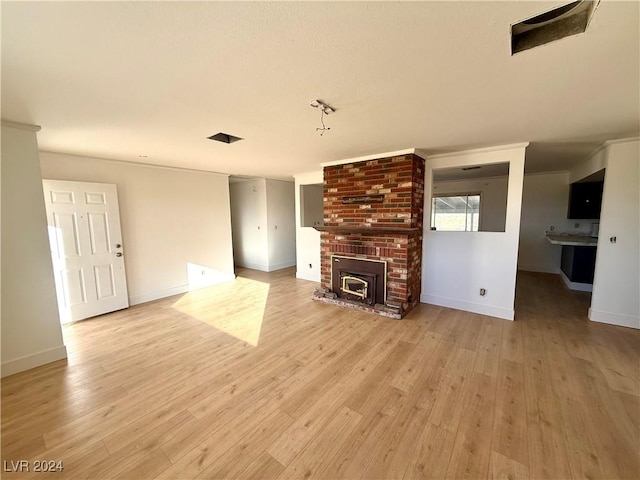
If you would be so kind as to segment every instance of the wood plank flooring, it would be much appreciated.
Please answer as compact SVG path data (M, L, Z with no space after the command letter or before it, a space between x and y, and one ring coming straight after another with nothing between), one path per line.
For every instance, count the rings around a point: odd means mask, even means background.
M310 300L315 284L295 279L292 268L269 274L241 269L235 282L177 296L63 327L70 359L2 379L2 449L3 471L19 460L63 460L64 471L49 473L30 472L2 472L2 478L282 479L550 478L640 478L640 331L593 323L585 319L590 296L567 290L556 275L519 273L515 323L423 304L399 322Z

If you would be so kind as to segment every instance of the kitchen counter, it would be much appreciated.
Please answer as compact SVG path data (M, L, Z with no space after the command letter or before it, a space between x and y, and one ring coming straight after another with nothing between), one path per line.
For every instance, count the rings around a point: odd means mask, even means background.
M546 238L548 242L555 245L574 246L597 246L598 238L582 235L558 234L547 234Z

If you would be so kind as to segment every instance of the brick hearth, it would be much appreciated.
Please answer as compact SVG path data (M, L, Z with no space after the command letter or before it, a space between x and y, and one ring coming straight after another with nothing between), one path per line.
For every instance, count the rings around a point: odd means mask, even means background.
M331 256L335 255L372 260L382 260L387 262L387 305L397 310L398 316L402 316L418 303L420 298L423 225L424 160L413 153L399 156L328 167L324 168L324 227L317 227L321 232L321 278L323 290L331 291Z

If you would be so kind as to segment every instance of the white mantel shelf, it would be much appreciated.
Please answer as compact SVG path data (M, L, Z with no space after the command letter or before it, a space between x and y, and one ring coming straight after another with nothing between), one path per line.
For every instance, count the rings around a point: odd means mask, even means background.
M555 245L582 246L597 246L598 237L593 237L581 235L568 235L545 235L548 242Z

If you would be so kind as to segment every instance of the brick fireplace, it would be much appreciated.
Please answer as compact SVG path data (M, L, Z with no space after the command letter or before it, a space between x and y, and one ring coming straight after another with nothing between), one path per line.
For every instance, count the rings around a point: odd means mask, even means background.
M315 294L314 298L343 306L374 312L391 318L402 318L420 299L423 223L424 171L424 160L413 153L397 156L328 167L324 167L324 226L315 228L321 231L321 276L322 288ZM347 280L338 280L334 271L350 259L365 260L344 269ZM365 261L384 265L384 273L379 269L373 278ZM380 290L380 281L384 288L384 295L377 294L373 303L369 294L376 284Z

